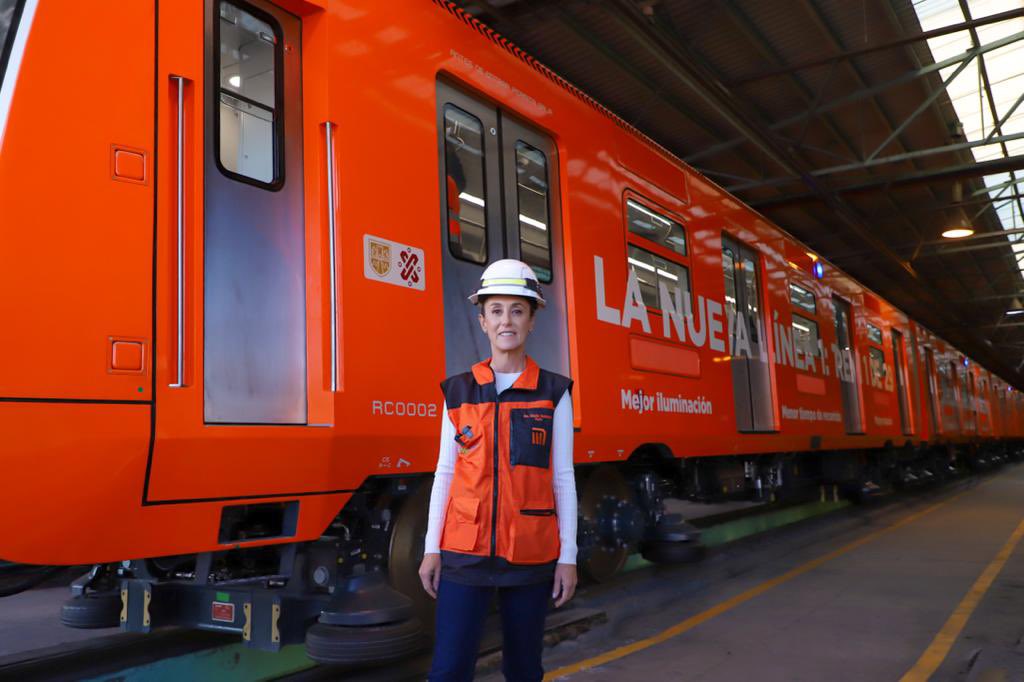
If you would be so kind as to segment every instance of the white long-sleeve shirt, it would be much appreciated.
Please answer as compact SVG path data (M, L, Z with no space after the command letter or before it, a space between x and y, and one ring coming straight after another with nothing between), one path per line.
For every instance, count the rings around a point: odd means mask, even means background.
M577 502L573 464L573 413L571 396L568 389L559 400L553 413L552 445L553 486L561 550L558 563L575 565L577 550L576 538L577 530ZM431 495L427 530L425 538L425 553L438 553L446 506L454 473L454 468L457 457L457 444L455 440L455 429L445 404L442 411L442 424L438 460ZM513 385L521 373L495 373L496 390L499 394Z

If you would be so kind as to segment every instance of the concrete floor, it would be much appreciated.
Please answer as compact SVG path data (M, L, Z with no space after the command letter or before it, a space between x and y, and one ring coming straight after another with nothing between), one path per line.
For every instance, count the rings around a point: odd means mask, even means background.
M60 626L60 605L72 595L66 586L37 589L0 599L0 656L95 638L99 636L119 632L118 627L107 630L76 630Z
M99 636L119 632L118 628L98 630L78 630L62 626L59 621L61 604L71 596L67 585L32 590L0 600L0 657L68 643L94 639Z
M609 623L544 652L548 673L632 642L640 641L799 566L941 502L948 503L715 616L678 636L565 678L572 680L689 680L706 682L754 679L762 682L898 680L911 669L979 576L1000 551L1024 516L1024 466L1015 466L988 478L871 509L854 508L733 546L696 566L654 567L625 577L615 588L574 605L605 609ZM1024 679L1024 543L1018 546L978 606L932 680L979 682ZM477 678L486 682L502 679L494 673Z

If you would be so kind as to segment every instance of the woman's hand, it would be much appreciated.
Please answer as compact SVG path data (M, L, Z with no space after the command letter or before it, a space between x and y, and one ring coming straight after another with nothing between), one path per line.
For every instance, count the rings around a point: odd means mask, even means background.
M429 553L424 555L418 573L424 589L431 597L436 599L439 583L441 571L441 560L439 553ZM572 576L574 576L573 585L575 585L575 571Z
M577 574L576 565L572 564L563 564L559 563L556 567L554 579L552 598L556 600L554 605L557 609L573 597L577 586ZM423 574L423 569L421 568L419 573Z

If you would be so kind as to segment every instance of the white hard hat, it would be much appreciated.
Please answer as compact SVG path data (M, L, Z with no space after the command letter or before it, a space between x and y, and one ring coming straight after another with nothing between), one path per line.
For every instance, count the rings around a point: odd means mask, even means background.
M535 299L540 307L547 305L543 297L538 279L532 268L519 260L511 259L503 259L494 262L485 269L481 277L480 289L468 297L471 303L477 304L479 296L498 295L509 295L526 297Z

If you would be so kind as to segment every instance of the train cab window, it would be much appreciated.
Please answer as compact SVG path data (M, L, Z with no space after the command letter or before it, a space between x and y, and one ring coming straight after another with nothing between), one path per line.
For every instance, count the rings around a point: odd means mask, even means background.
M516 160L518 216L521 253L521 260L532 267L542 283L552 282L551 236L548 226L548 183L547 160L543 152L521 141L517 141L515 148Z
M627 222L629 231L635 234L650 240L683 256L687 254L685 230L680 224L648 209L639 203L627 198Z
M795 284L790 283L790 298L793 305L812 314L816 314L816 305L813 293Z
M646 306L656 310L661 310L659 294L659 283L664 281L670 294L678 287L686 301L689 296L689 278L688 269L684 266L661 257L651 252L630 244L628 248L628 264L631 270L635 273L640 286L641 295Z
M216 67L219 74L218 94L219 106L217 131L219 138L219 165L226 174L254 184L275 188L282 182L282 163L279 143L281 116L279 79L281 72L281 31L271 17L261 14L257 17L254 13L228 2L220 2L218 23L219 48L216 52Z
M446 193L448 217L448 242L451 253L457 258L479 264L486 264L488 255L487 241L486 196L483 126L478 118L452 105L446 105L444 110Z
M874 343L881 345L883 343L881 330L876 326L872 324L868 323L867 326L867 332L869 340Z
M3 82L11 49L13 44L20 15L24 4L23 0L0 0L0 83Z
M803 354L816 357L820 355L819 334L819 330L817 322L800 315L794 313L792 316L792 323L793 343L794 347L800 348Z

